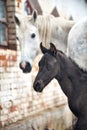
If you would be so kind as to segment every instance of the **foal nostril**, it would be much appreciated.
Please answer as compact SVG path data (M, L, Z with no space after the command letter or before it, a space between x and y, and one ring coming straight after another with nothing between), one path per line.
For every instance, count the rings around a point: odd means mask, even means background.
M41 81L38 81L38 82L34 84L34 87L35 91L40 92L42 91L41 85Z
M30 63L25 61L23 63L22 61L19 65L21 69L22 69L24 73L26 73L30 72L32 68L31 67Z
M40 86L37 84L36 88L35 86L35 91L39 91L40 90Z

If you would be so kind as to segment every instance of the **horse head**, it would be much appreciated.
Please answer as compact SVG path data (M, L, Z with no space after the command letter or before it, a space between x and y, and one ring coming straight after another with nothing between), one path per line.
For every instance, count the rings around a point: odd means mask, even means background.
M57 63L58 62L56 58L57 49L56 48L51 42L50 45L50 49L46 49L46 48L41 45L43 44L40 44L40 47L43 54L44 54L39 63L39 71L34 82L33 88L34 86L35 91L39 92L43 92L42 91L47 84L56 76L59 69Z
M35 24L37 17L37 12L35 9L32 14L33 15L28 16L18 17L19 16L14 16L14 19L17 26L18 31L17 34L17 38L20 44L21 56L21 60L19 65L23 72L26 73L30 72L32 68L32 65L33 61L39 50L39 36L37 28L35 25Z
M60 17L57 18L51 15L37 15L37 11L35 9L32 14L33 15L25 16L24 18L24 16L20 18L16 16L14 18L16 23L18 27L18 32L17 37L20 43L21 51L21 55L20 68L24 71L22 72L26 72L26 73L31 71L33 61L39 50L39 44L40 42L44 43L43 45L47 48L49 48L49 43L52 42L61 50L65 53L66 53L67 47L67 40L68 34L72 26L75 24L74 21L68 20L66 20Z

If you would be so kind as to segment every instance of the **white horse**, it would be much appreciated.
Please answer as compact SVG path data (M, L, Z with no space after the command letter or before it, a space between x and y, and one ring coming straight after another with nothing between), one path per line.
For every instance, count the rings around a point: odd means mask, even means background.
M31 71L33 61L35 57L39 50L39 46L40 42L45 43L45 47L49 48L49 43L52 42L56 45L56 47L65 53L66 53L67 47L67 40L68 34L73 25L75 24L74 21L69 20L65 20L64 18L59 17L55 17L51 15L37 15L37 11L35 9L32 14L33 15L22 17L24 18L20 18L16 16L15 17L15 21L18 26L18 32L17 36L19 40L21 48L21 57L20 68L26 73Z
M74 62L76 62L77 65L82 69L87 72L87 17L85 17L85 18L76 23L72 28L69 33L68 37L67 54Z

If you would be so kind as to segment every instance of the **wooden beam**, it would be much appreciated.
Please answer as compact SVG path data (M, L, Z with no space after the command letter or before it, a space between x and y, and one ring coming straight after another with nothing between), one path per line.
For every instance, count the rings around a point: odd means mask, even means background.
M30 0L26 0L28 7L29 8L31 13L32 13L33 9L32 4L31 6Z

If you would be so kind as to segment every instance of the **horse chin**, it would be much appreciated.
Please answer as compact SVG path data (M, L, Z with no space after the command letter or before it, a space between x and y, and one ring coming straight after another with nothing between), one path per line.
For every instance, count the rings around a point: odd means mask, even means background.
M21 72L26 73L30 73L32 69L33 68L26 68L21 70L23 71Z
M23 73L30 73L32 71L30 70L22 70Z
M40 93L42 92L44 87L40 86L36 86L35 88L34 86L34 90L37 92L41 92Z
M34 90L37 92L42 92L45 87L49 84L50 80L47 82L48 81L44 82L42 81L44 80L35 80L34 84L33 85Z

